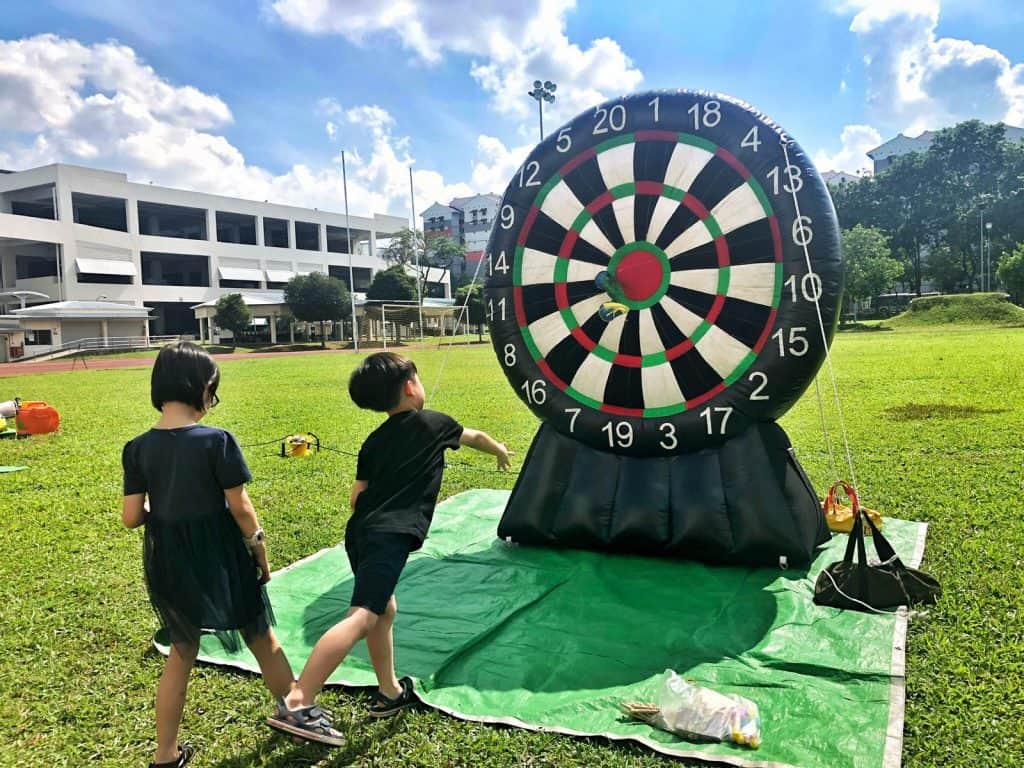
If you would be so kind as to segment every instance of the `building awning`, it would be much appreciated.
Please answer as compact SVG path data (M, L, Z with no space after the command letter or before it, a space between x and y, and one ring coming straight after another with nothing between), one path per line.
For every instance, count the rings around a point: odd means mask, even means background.
M134 262L123 260L99 259L78 257L75 261L78 273L128 276L135 277L137 274Z
M262 270L255 268L247 268L219 266L218 271L219 275L222 280L262 282L263 278Z
M282 270L268 269L265 270L266 278L268 282L284 283L289 281L296 276L295 272L288 270Z

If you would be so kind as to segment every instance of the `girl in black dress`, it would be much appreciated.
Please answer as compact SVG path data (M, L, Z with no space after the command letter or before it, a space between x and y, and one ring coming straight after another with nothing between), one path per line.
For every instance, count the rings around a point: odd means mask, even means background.
M263 585L270 579L263 532L243 484L252 479L235 437L223 430L198 424L218 400L219 369L211 357L196 345L184 341L161 349L151 376L151 401L162 415L154 427L125 445L122 456L124 472L123 522L129 529L144 525L144 569L150 600L170 639L170 652L156 692L157 748L152 766L184 766L195 753L193 746L177 742L189 675L197 654L201 632L215 631L229 649L239 649L238 632L260 665L266 685L276 698L286 696L294 685L291 667L270 626L271 614Z

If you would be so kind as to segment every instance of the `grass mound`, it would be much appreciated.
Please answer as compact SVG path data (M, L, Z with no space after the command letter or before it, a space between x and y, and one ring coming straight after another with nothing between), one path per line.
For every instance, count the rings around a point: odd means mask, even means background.
M1010 303L1007 295L1002 293L975 293L971 294L945 295L919 297L911 301L910 308L905 312L890 319L888 325L898 328L953 324L977 326L992 325L1024 325L1024 309Z

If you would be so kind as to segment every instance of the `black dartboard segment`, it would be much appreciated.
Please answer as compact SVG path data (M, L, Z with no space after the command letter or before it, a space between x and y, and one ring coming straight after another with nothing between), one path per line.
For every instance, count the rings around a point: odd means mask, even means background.
M756 421L776 419L794 403L815 375L835 327L842 288L838 223L826 187L802 150L771 121L747 105L722 95L680 91L639 94L604 103L553 133L532 152L506 190L488 248L487 310L494 346L509 381L530 408L562 433L600 449L631 455L667 455L717 444Z

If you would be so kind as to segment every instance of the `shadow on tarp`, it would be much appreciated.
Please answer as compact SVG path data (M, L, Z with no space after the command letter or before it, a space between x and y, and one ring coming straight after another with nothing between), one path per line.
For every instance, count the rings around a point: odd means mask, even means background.
M429 682L430 687L470 686L476 690L551 692L611 688L635 684L669 668L686 668L738 656L760 643L776 619L776 597L764 589L781 577L779 569L740 569L631 556L513 547L494 540L444 557L414 556L405 568L396 594L399 610L395 628L396 657L401 673ZM354 583L348 575L323 592L308 595L301 622L304 643L311 647L348 609ZM359 644L349 659L370 666L365 644ZM786 578L801 579L806 572L790 571Z

